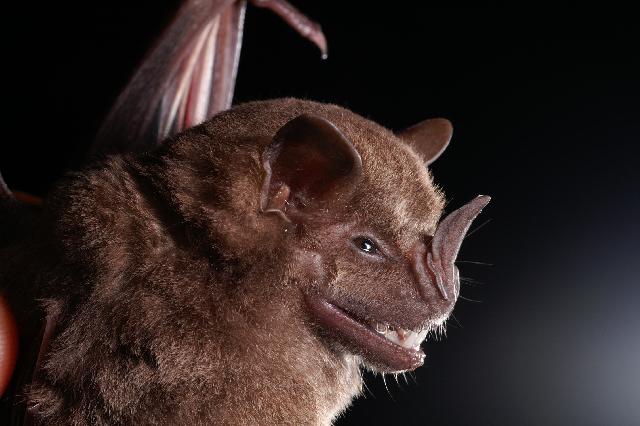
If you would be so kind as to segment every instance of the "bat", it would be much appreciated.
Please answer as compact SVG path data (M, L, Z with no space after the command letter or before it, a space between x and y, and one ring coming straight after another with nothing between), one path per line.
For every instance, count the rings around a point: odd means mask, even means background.
M12 424L329 424L362 391L361 367L391 373L420 367L425 356L419 346L429 333L441 329L459 294L459 275L454 262L468 226L490 199L482 195L439 221L445 201L425 166L437 158L451 139L451 124L443 119L427 120L396 134L337 106L292 99L248 103L215 115L230 106L245 3L187 1L115 104L92 148L93 155L119 152L66 177L48 197L43 210L29 208L25 196L10 192L0 179L0 206L3 214L0 284L20 330L21 357L9 391ZM326 52L326 43L318 26L282 1L253 1L257 5L270 7Z
M15 249L3 251L2 280L9 303L26 308L16 313L18 324L29 324L44 311L44 357L24 395L29 417L44 424L329 424L362 391L361 367L383 372L408 371L422 365L424 354L419 346L429 333L442 327L459 294L459 274L454 262L468 225L490 199L480 195L439 222L445 200L425 167L450 139L450 125L443 120L427 120L397 135L339 106L292 99L285 99L242 104L174 137L155 150L113 157L66 178L49 197L41 220L41 231Z

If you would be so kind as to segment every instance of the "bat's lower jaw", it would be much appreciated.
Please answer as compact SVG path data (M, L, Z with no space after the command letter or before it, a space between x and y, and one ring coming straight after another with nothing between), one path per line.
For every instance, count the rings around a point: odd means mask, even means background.
M427 335L427 331L406 331L402 329L381 329L379 325L360 320L321 296L317 295L306 295L305 300L309 311L318 324L327 332L338 339L348 350L362 357L364 363L376 370L383 372L399 372L413 370L423 364L425 353L421 350L420 345Z

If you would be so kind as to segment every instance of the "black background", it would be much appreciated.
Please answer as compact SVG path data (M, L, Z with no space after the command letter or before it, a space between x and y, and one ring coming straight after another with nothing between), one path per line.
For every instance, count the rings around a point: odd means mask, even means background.
M466 240L460 259L488 263L493 266L459 263L463 276L474 279L465 284L445 341L426 343L427 365L405 377L367 378L367 391L337 424L536 424L640 424L640 172L638 168L640 133L640 51L634 11L534 8L515 9L418 7L419 2L294 2L323 25L331 49L328 61L321 61L316 50L270 13L249 6L234 102L283 96L298 96L341 104L396 130L428 117L445 116L455 124L452 146L431 168L455 208L480 192L494 197L476 225L491 220ZM63 170L78 166L104 114L153 39L170 18L179 2L130 1L28 4L7 11L4 19L5 119L0 148L0 168L10 186L42 195Z

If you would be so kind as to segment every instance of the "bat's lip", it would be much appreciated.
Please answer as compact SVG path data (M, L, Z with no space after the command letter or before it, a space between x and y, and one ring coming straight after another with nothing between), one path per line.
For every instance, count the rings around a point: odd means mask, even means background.
M306 295L305 300L310 311L316 320L321 326L329 331L334 332L342 343L356 354L362 356L364 360L376 367L388 371L398 372L412 370L422 365L426 354L419 347L409 349L394 343L370 328L370 326L320 295Z

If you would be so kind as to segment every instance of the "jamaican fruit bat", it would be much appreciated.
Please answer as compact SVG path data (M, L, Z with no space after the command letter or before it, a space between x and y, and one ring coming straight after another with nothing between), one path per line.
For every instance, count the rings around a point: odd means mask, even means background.
M387 373L411 370L423 364L422 340L448 318L459 292L459 274L454 262L466 230L490 198L481 195L439 221L444 205L443 195L434 184L425 164L436 158L452 136L449 122L441 119L428 120L396 134L341 107L291 98L242 104L169 139L157 149L144 153L112 156L64 179L48 198L30 237L3 247L0 280L22 331L43 317L43 330L24 331L23 344L35 340L34 373L18 391L26 403L28 418L36 424L222 424L227 425L330 424L362 390L361 367Z

